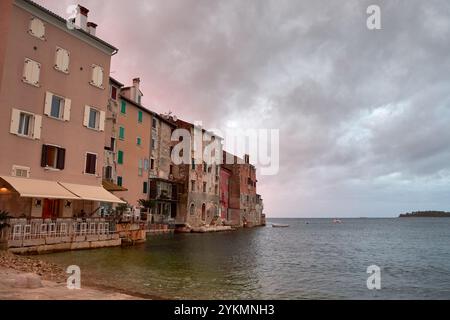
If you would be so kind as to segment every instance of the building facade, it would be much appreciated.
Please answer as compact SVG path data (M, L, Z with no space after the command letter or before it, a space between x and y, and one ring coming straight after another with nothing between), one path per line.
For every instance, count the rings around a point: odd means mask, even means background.
M80 6L75 21L76 29L67 28L67 21L33 2L26 0L2 0L0 15L0 40L2 44L0 52L0 126L1 130L0 149L0 210L6 210L13 215L48 218L71 217L82 212L95 213L102 202L121 202L102 187L103 146L105 138L105 121L108 97L108 78L111 58L118 50L95 36L95 24L88 22L88 10Z
M117 173L116 184L127 189L116 194L126 201L129 205L138 207L140 199L147 200L148 196L149 184L150 151L152 138L152 113L142 105L142 99L143 95L140 89L140 78L134 78L132 86L123 88L120 92L119 101L119 108L117 120L116 142L117 146L116 163L117 161Z

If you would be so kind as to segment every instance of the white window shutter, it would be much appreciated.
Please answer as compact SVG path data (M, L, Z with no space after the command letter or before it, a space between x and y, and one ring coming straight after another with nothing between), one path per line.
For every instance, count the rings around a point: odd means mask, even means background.
M71 105L71 100L67 98L66 97L64 104L64 112L63 117L64 121L70 121Z
M66 50L64 50L63 55L63 60L62 65L64 73L65 72L69 72L70 60L70 53Z
M42 116L38 115L35 115L34 118L33 138L36 139L40 139L41 135L42 123Z
M34 61L32 61L32 74L31 83L37 86L39 85L40 72L40 68L41 68L40 64Z
M20 118L20 111L16 109L12 109L11 124L10 129L10 133L14 134L18 134Z
M89 121L90 107L86 105L85 107L84 118L83 125L87 127L88 127Z
M98 67L98 85L99 87L103 87L103 80L104 74L103 69L102 67Z
M57 47L56 49L55 60L55 67L59 70L61 70L62 62L62 49Z
M53 94L50 92L46 92L45 102L44 109L44 114L46 115L50 115L51 113L51 107Z
M104 131L105 129L105 125L106 113L104 111L100 111L99 127L99 131Z
M23 78L25 82L31 83L32 73L32 61L28 59L25 59L24 65Z

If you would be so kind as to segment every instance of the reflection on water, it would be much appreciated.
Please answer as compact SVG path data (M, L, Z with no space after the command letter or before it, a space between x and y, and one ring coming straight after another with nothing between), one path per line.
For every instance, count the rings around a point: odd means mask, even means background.
M413 219L344 219L342 224L333 224L331 219L274 219L268 222L289 223L290 228L257 228L225 233L168 235L152 237L145 243L134 247L101 249L88 251L77 251L46 255L41 258L67 266L75 263L81 267L83 281L139 293L169 298L212 299L359 299L450 298L450 219ZM374 263L382 268L382 291L369 291L366 286L366 268Z

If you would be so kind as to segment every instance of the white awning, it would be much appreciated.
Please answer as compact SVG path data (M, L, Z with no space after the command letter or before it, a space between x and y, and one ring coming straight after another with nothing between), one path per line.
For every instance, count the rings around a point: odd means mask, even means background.
M126 203L106 190L101 186L95 186L74 184L59 182L59 184L75 195L84 200L117 203Z
M40 180L17 177L5 176L0 176L1 178L19 193L21 197L36 198L61 199L79 199L79 197L65 189L61 185L54 181L44 180Z

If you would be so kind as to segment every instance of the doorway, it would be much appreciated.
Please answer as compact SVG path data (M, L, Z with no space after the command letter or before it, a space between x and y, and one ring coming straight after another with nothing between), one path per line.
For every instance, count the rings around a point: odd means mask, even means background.
M44 199L42 215L43 219L56 219L59 215L60 209L60 205L61 203L59 199Z

